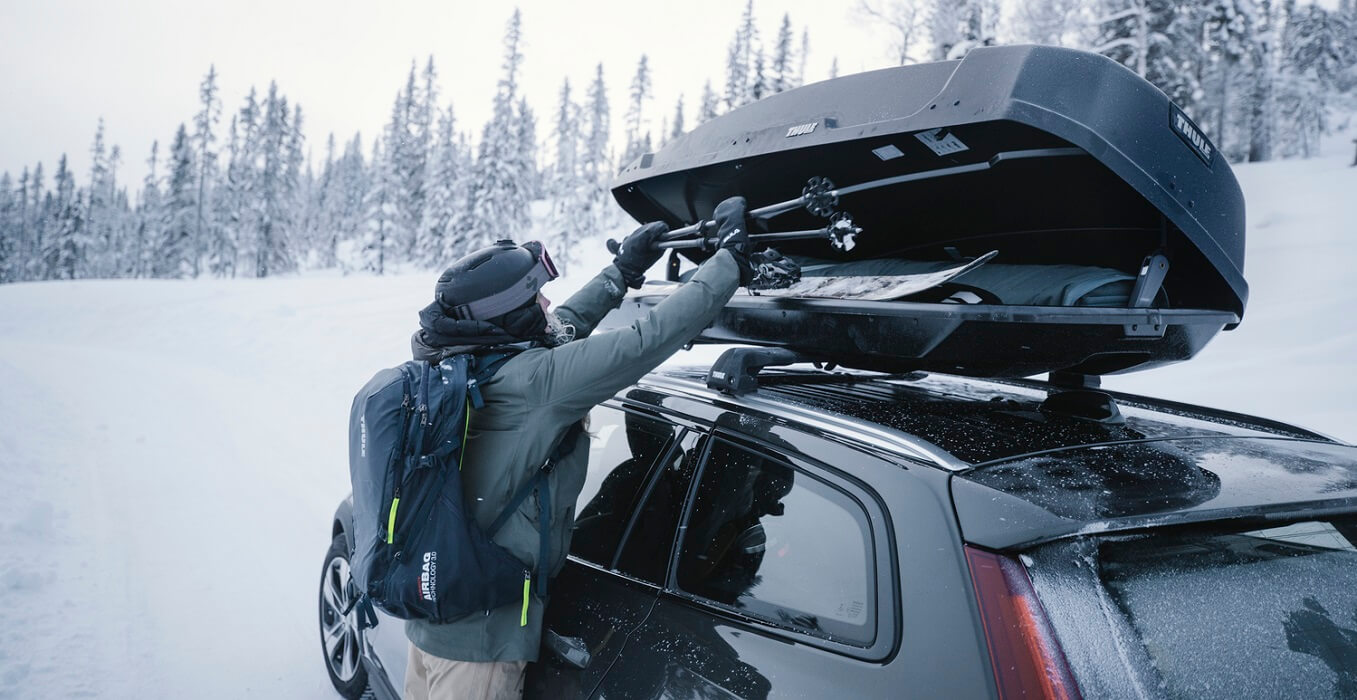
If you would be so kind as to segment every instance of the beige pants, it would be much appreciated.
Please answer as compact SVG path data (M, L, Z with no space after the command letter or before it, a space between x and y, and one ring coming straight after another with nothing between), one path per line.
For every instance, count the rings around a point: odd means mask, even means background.
M518 700L522 697L524 672L527 662L476 662L449 660L431 655L410 644L404 688L404 700Z

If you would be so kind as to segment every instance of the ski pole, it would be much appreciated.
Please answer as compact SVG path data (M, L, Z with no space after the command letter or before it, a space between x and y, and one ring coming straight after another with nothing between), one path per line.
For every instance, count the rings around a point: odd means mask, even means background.
M985 161L916 172L869 181L837 188L828 178L812 177L799 197L757 208L748 212L747 217L754 219L767 219L803 206L813 214L827 217L831 215L841 196L912 182L988 170L1004 162L1038 158L1071 157L1088 156L1087 152L1078 148L1042 148L999 152ZM695 234L703 235L715 225L710 221L699 221L698 223L674 229L660 237L660 241L670 241Z
M829 237L829 233L824 229L807 230L761 234L750 234L749 241L757 243L791 240L799 240ZM683 240L666 241L655 244L655 249L688 249L714 247L718 241L713 237L701 237Z

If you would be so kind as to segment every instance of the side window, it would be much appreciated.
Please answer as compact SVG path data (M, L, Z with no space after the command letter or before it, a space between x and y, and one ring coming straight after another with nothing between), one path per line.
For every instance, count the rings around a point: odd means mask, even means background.
M658 585L664 584L676 529L682 512L690 482L701 454L702 443L698 433L688 432L682 439L678 449L667 454L666 460L649 486L621 552L617 568L628 575Z
M670 447L678 432L677 426L651 416L601 406L591 410L589 429L591 436L586 481L577 499L575 522L570 551L573 555L603 566L610 565L629 516L637 501L651 465Z
M778 461L719 440L715 441L701 474L680 555L678 579L680 589L757 617L815 634L869 644L875 636L875 576L869 520L861 505L843 491Z

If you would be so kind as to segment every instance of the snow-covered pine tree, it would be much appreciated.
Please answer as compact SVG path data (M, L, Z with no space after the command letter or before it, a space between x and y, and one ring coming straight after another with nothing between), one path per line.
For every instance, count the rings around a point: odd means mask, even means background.
M288 240L295 267L300 256L313 247L312 241L304 234L311 225L309 218L312 214L308 207L313 178L307 165L303 109L299 103L292 108L291 121L287 126L284 149L284 191L283 207L288 209Z
M422 216L423 179L426 151L417 141L419 107L415 104L417 100L416 65L412 60L405 87L397 93L392 105L391 118L386 128L385 149L386 167L390 169L395 185L388 194L394 208L388 237L393 243L393 249L406 259L412 258L415 241L415 230Z
M855 11L871 26L878 27L887 32L890 38L889 44L891 57L899 65L904 65L914 60L913 53L925 28L926 13L922 0L861 0Z
M153 253L151 273L156 278L178 278L192 274L193 258L193 234L196 211L196 173L193 149L185 125L181 124L176 132L169 154L168 175L164 200L164 217L161 235Z
M105 203L103 209L101 238L98 243L101 257L92 268L99 277L129 277L133 263L128 252L133 224L126 187L119 187L117 175L122 159L121 148L115 144L110 147L107 161L108 175L105 184Z
M1281 60L1281 78L1277 94L1279 122L1285 126L1278 134L1278 150L1283 157L1296 155L1311 157L1319 153L1320 138L1329 129L1328 110L1332 95L1344 70L1352 66L1353 58L1347 55L1346 46L1350 40L1346 23L1321 7L1312 4L1304 7L1296 7L1293 0L1286 0L1285 11L1289 17L1283 41L1284 54Z
M669 126L669 131L667 137L668 140L672 140L682 136L685 132L684 109L684 97L681 93L677 99L673 119Z
M748 101L753 102L761 99L771 93L769 81L765 65L765 53L761 45L755 49L748 90Z
M394 208L393 192L398 186L394 172L383 164L389 160L383 149L383 143L381 138L374 140L371 158L370 178L364 205L364 231L360 253L362 268L380 275L385 274L388 263L388 253L392 246L390 237Z
M583 140L579 163L580 176L584 181L585 194L581 199L582 210L579 214L578 229L582 235L589 235L611 229L616 214L609 202L608 182L614 170L609 150L610 132L610 109L602 63L599 63L587 93L587 100L581 118L581 129Z
M417 247L420 228L426 218L425 212L428 207L431 185L430 180L434 167L432 161L437 128L439 91L437 81L438 76L432 55L429 55L421 74L421 87L412 105L414 152L417 157L416 162L411 165L412 183L416 193L410 200L411 209L408 214L414 228L412 235L412 253Z
M589 195L588 184L581 175L580 151L584 141L580 126L582 110L573 100L570 82L567 78L560 89L552 138L555 144L555 157L550 169L548 192L550 207L547 232L550 237L550 248L554 259L563 272L569 270L577 259L578 241L583 232L579 230L582 212L587 212L589 207L585 200Z
M1251 93L1252 72L1247 62L1250 57L1254 17L1253 0L1212 0L1203 6L1204 35L1210 70L1210 84L1206 89L1205 103L1210 109L1202 117L1207 121L1204 126L1220 151L1234 162L1246 156L1250 131L1248 120L1253 114L1247 100Z
M712 88L710 80L707 80L704 84L698 111L697 119L697 123L703 123L716 117L719 113L719 99Z
M67 156L63 153L59 161L50 202L44 202L47 215L45 223L47 228L42 253L43 279L71 280L76 278L79 270L83 267L84 241L84 221L85 207L67 163Z
M1090 20L1085 14L1091 5L1084 0L1027 0L1016 5L1013 20L1013 33L1019 42L1059 46L1081 46L1079 35Z
M221 105L218 93L215 65L210 65L209 71L199 86L199 112L195 115L193 140L198 169L196 176L196 207L193 240L192 273L195 278L201 273L203 259L213 234L215 224L211 202L216 174L216 153L212 150L216 140L214 130L220 116Z
M832 60L828 75L828 78L832 79L838 77L840 72L838 58L837 56L834 56Z
M626 116L626 145L622 160L624 166L631 163L645 153L641 141L645 105L651 96L652 86L647 56L642 53L630 86L628 105Z
M135 215L133 232L129 242L130 276L136 278L150 276L155 246L162 240L165 217L158 173L159 155L159 141L154 139L147 162L147 173L143 180Z
M417 260L423 265L435 268L445 267L467 251L458 223L465 202L466 182L465 170L467 157L457 139L454 113L451 105L442 113L429 162L428 196L421 225Z
M943 60L952 55L953 49L964 42L963 25L967 17L966 13L968 2L959 0L931 0L926 20L932 44L932 60Z
M364 233L365 207L371 174L369 166L364 162L361 134L356 134L346 145L338 167L336 177L339 194L334 204L336 256L338 260L340 243L345 242L360 242ZM346 266L349 261L339 259L339 265Z
M517 78L523 59L521 51L521 17L517 8L508 23L504 41L503 75L499 83L490 120L485 124L469 191L467 230L473 249L501 238L516 239L529 228L529 201L525 178L524 149L519 141Z
M796 73L794 67L796 59L794 55L792 27L789 13L784 13L779 29L773 51L769 89L772 94L784 91L796 86Z
M18 197L15 191L15 184L9 172L5 171L0 177L0 284L18 280L15 271L18 266L17 252L18 248Z
M75 277L106 277L109 272L105 263L112 236L111 225L107 211L110 201L110 166L104 136L105 132L104 119L100 117L90 151L91 165L89 185L85 192L82 234L78 244L81 249L80 266L75 272Z
M753 76L755 54L759 43L752 5L752 0L747 1L740 23L728 48L727 58L725 102L728 110L744 105L751 101L751 83Z
M336 266L337 243L335 219L335 203L338 198L336 151L335 137L332 131L326 139L325 158L318 178L308 176L311 185L306 195L304 237L313 260L318 267L325 268Z
M804 85L806 80L806 69L809 53L810 55L810 42L808 29L803 27L803 31L801 35L801 42L800 49L798 53L798 67L796 79L796 86Z
M1254 78L1249 88L1249 103L1251 107L1249 142L1247 160L1253 162L1271 159L1272 142L1276 129L1276 105L1274 93L1279 65L1277 50L1278 34L1276 23L1281 8L1275 8L1270 0L1258 0L1254 26L1255 30L1250 42L1250 62Z
M1200 3L1189 0L1098 0L1090 12L1094 16L1089 30L1067 29L1065 35L1078 39L1081 34L1088 36L1093 50L1120 62L1144 77L1162 90L1191 116L1200 121L1201 78L1206 61L1202 43L1202 11ZM1055 27L1063 9L1056 3L1049 9L1055 16L1051 21Z
M20 175L15 193L16 207L13 232L14 256L11 272L12 276L11 281L19 281L27 279L28 266L30 256L29 251L31 246L30 237L30 189L31 178L29 169L25 166Z
M27 230L25 250L25 268L23 275L24 280L42 279L44 275L43 254L46 237L47 219L50 207L46 206L51 194L44 192L43 166L40 162L35 165L28 182L29 202L27 209Z
M286 98L278 94L276 83L271 82L264 110L263 124L260 130L260 168L257 174L259 217L255 227L253 272L256 277L263 277L295 269L295 260L289 237L291 231L295 189L295 182L291 181L290 164L290 127L289 108Z
M520 99L517 108L515 142L517 146L516 156L522 179L524 193L527 203L542 197L542 178L537 157L537 131L535 114L524 97Z

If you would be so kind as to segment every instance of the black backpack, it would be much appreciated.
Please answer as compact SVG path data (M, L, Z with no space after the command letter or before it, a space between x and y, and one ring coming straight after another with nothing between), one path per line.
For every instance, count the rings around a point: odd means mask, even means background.
M355 599L362 628L376 624L373 604L396 618L449 622L473 612L498 608L522 597L524 626L534 573L507 550L490 540L534 489L539 489L539 520L541 547L537 577L538 595L544 597L549 550L550 498L547 475L574 442L570 431L559 442L545 466L517 492L488 530L482 530L465 508L460 470L471 411L483 406L479 386L512 356L458 354L436 365L413 361L379 372L355 395L350 418L350 469L353 491L353 516L355 543L351 569L359 594Z

